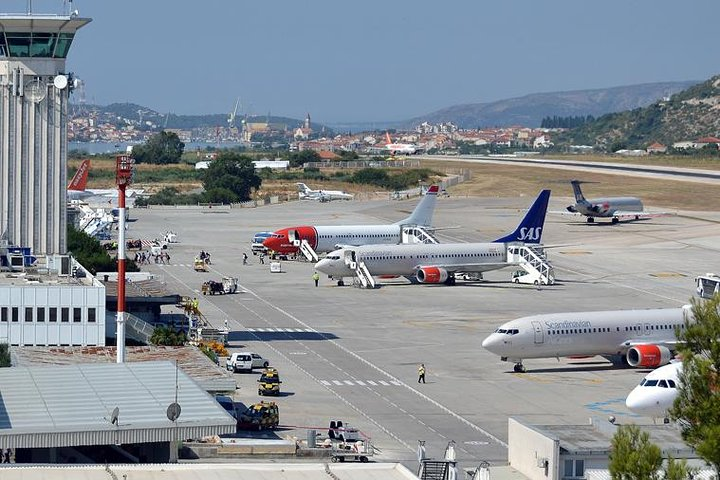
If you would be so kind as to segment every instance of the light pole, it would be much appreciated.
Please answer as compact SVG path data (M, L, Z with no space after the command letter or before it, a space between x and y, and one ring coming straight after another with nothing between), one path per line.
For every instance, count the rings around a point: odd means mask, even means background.
M134 159L128 155L120 155L116 157L116 183L118 187L118 227L119 231L118 240L118 280L117 295L117 329L116 333L117 339L117 363L125 363L125 358L125 262L126 256L125 249L126 245L125 234L125 217L126 187L132 182Z

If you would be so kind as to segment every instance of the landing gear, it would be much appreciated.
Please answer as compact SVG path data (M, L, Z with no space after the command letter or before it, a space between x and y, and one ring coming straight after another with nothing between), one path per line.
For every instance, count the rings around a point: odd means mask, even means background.
M613 217L611 221L612 224L617 224L619 220L617 217Z
M519 362L515 364L513 369L515 373L524 373L527 371L522 363L523 362Z
M447 279L444 281L445 285L451 286L456 284L456 279L454 275L449 275Z
M594 223L594 217L588 217L586 220L587 223Z
M345 285L343 280L341 279L340 278L337 282L337 286L343 286Z

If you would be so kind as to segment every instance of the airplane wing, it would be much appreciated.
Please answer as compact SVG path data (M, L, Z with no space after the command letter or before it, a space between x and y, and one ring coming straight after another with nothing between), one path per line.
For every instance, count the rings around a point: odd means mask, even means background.
M622 343L619 347L621 349L626 350L633 347L647 345L660 346L664 346L672 350L676 349L677 345L681 344L682 342L675 340L668 340L660 342L653 342L645 340L631 340Z
M612 217L623 218L633 218L637 217L644 218L653 218L669 216L674 216L678 214L675 212L652 212L644 211L640 212L624 211L616 210L612 215Z

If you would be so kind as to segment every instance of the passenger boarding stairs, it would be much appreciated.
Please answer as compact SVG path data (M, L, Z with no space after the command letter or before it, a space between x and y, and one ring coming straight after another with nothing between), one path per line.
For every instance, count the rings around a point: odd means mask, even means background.
M402 226L401 243L406 244L420 243L429 244L437 244L440 242L427 230L420 226L408 226Z
M307 241L306 239L299 238L298 239L299 235L297 231L292 230L288 232L289 238L291 240L293 245L298 248L305 258L309 261L315 262L319 261L319 257L312 247Z
M525 283L539 285L553 285L555 280L553 266L548 262L547 257L541 245L520 244L509 244L507 250L507 263L516 264L527 272L523 275L512 276L515 283Z
M147 345L151 344L150 339L155 328L153 325L143 320L138 317L128 313L125 313L126 336L136 341Z
M357 263L355 256L355 251L347 249L345 251L345 262L356 274L354 285L368 289L372 289L376 287L376 283L375 280L369 271L365 263L361 261Z

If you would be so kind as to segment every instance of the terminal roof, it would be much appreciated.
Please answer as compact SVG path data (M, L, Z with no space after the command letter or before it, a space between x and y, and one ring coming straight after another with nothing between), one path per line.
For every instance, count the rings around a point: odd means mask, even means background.
M16 367L0 369L0 448L42 448L87 445L102 445L155 442L168 442L178 438L194 438L236 432L236 421L218 403L186 374L167 361L114 364L85 364L28 368ZM167 407L175 401L177 391L177 401L182 410L176 425L167 418ZM112 423L113 410L117 407L119 411L116 424Z

